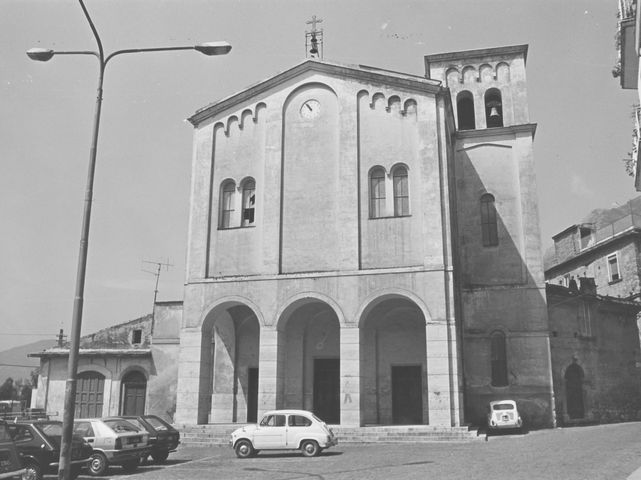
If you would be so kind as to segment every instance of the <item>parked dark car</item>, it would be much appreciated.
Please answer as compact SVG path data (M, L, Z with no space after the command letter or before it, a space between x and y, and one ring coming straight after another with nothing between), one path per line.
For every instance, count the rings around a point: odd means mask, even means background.
M5 422L0 420L0 479L13 478L17 476L21 476L25 471L19 454L13 441Z
M7 427L10 434L22 459L26 472L23 478L31 480L41 480L44 474L51 473L57 473L59 462L62 431L62 422L45 420L19 420L15 423L8 423ZM79 436L73 436L71 450L71 478L75 478L80 474L82 467L88 464L93 451L92 447Z
M175 451L180 442L180 433L176 429L163 419L155 415L144 415L140 416L125 416L121 417L134 424L142 431L148 432L149 436L149 444L152 448L150 455L156 463L161 463L165 461L170 453Z

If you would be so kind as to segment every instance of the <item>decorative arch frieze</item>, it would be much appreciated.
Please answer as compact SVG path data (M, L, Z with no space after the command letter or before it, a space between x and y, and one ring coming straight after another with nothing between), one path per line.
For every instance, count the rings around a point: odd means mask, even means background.
M223 127L225 135L228 137L235 127L239 130L243 130L249 122L257 124L261 113L266 107L266 103L260 102L252 107L243 109L239 116L235 114L229 116L225 119L220 120L214 124L214 131Z
M480 81L477 72L476 67L468 65L463 68L462 70L461 83L471 83Z
M411 97L404 100L398 95L391 95L388 99L382 92L378 92L371 96L373 97L369 105L372 110L376 109L378 104L384 105L385 111L388 112L397 112L404 116L408 113L416 113L417 101ZM366 90L361 90L358 95L359 99L369 94Z

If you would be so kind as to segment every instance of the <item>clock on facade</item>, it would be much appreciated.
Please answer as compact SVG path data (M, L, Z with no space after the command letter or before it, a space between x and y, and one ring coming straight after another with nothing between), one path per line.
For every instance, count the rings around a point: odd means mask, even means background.
M317 117L320 113L321 106L319 100L311 99L304 102L301 107L300 113L303 118L310 119Z

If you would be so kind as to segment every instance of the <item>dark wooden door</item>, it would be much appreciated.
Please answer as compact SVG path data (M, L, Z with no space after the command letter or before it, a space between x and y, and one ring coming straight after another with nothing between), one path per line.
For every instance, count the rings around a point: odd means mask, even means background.
M340 361L337 357L330 359L314 359L314 374L313 407L314 413L325 422L336 424L340 422Z
M146 383L146 379L142 373L138 372L132 372L123 379L122 396L122 401L121 405L122 415L143 415L145 411Z
M567 414L570 419L579 419L584 418L585 415L583 397L583 371L580 366L573 364L567 370L565 375L566 389Z
M104 383L105 378L102 374L95 372L83 372L78 375L76 392L75 413L75 418L101 417L103 409Z
M247 402L247 422L252 423L257 422L258 392L258 368L252 367L248 369L248 379Z
M392 420L394 424L422 424L422 369L420 365L417 366L392 366Z

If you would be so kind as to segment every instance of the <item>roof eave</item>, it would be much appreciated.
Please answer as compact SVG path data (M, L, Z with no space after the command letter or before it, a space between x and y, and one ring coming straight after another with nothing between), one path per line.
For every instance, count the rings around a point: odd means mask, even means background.
M200 109L187 119L194 127L198 127L201 123L234 106L271 89L277 85L285 82L307 71L315 71L323 73L336 74L346 78L354 78L365 79L374 83L378 83L424 91L428 93L439 94L444 91L440 81L425 78L409 74L403 74L396 72L364 66L345 65L310 59L287 70L251 86L246 89Z

